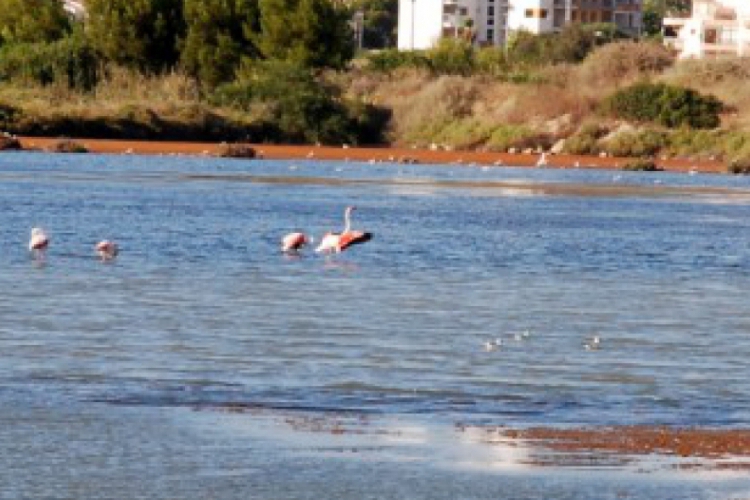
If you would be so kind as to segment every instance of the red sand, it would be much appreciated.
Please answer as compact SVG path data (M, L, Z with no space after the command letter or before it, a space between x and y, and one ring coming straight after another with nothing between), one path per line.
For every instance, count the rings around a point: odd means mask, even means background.
M651 427L626 427L570 429L537 428L521 430L497 429L501 434L512 439L528 440L561 452L596 451L631 454L663 454L690 457L714 458L736 456L750 456L750 432L746 429L720 430L715 429Z
M473 151L433 151L429 150L383 147L355 148L302 145L304 146L286 145L254 144L255 150L267 159L310 159L331 160L414 162L432 164L467 164L521 166L534 166L539 158L538 154L515 154ZM197 155L217 155L220 145L216 143L195 143L191 142L76 139L94 153L159 155L164 154ZM547 163L550 168L604 168L619 169L629 160L621 158L563 155L549 155ZM684 159L657 160L656 164L668 171L726 172L726 168L723 163L716 161L692 161ZM23 147L30 149L46 149L60 140L55 138L21 137Z

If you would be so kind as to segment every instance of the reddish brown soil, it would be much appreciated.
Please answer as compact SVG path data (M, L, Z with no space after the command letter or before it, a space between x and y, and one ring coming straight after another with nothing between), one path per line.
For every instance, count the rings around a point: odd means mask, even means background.
M615 427L609 428L558 429L546 428L535 428L524 430L499 429L500 434L508 438L531 441L539 445L561 452L570 453L588 451L607 452L627 454L662 454L686 457L715 458L734 456L750 456L750 430L724 430L689 428L680 429L660 427Z
M470 164L493 165L534 166L540 155L498 153L474 151L435 151L427 150L383 147L371 148L358 148L255 144L255 148L266 159L300 159L311 158L323 160L378 161L411 162L434 164ZM193 155L216 155L219 150L219 143L174 142L170 141L136 141L89 139L76 139L94 153L163 155L168 154ZM565 155L548 156L548 168L621 168L628 159ZM673 171L726 172L725 164L717 161L694 161L674 159L656 161L658 165L666 170ZM21 137L24 148L48 149L60 139L53 138Z

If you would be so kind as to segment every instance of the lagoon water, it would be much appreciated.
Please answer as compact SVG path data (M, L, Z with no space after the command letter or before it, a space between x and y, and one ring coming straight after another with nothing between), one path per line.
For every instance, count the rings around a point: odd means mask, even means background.
M750 480L739 474L652 472L616 467L537 468L513 455L521 452L456 434L455 426L549 426L668 425L737 428L750 426L750 180L742 177L473 167L276 161L231 161L202 158L7 154L0 156L0 498L576 498L749 498ZM284 233L301 228L317 236L341 228L343 208L355 204L354 227L374 232L372 242L330 259L307 251L297 258L280 255L277 243ZM25 247L32 226L46 227L53 241L44 262L31 259ZM102 263L93 256L93 244L106 237L118 240L122 251L116 262ZM487 353L483 343L502 338L503 348ZM594 335L602 339L600 350L583 349ZM351 425L355 432L339 432L339 425Z

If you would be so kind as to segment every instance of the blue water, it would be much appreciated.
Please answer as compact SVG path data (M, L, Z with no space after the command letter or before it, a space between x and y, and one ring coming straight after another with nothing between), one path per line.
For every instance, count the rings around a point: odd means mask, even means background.
M173 157L55 156L40 154L0 155L0 357L0 447L9 464L27 450L47 451L77 475L91 478L78 491L62 476L45 488L34 490L35 465L13 471L18 494L97 497L93 484L132 484L127 467L98 480L84 461L66 459L71 441L106 464L133 456L113 453L106 441L78 442L86 432L103 432L132 455L159 456L176 445L184 455L196 450L214 472L227 457L183 436L174 416L197 409L208 410L213 427L222 427L221 409L229 406L320 414L342 412L450 426L456 423L526 426L657 424L746 428L750 422L750 307L750 179L744 177L446 166L223 160ZM288 231L303 230L316 236L341 228L343 207L354 204L354 227L375 233L373 241L328 259L308 251L296 259L279 254L279 239ZM129 497L207 497L195 488L185 492L161 481L130 492ZM30 227L44 226L53 241L43 262L26 252ZM113 264L97 261L92 246L104 237L118 240L122 254ZM567 478L557 498L601 498L599 486L577 487L578 480ZM469 483L456 498L490 498L497 490L471 489ZM676 498L707 496L705 489L688 486ZM300 485L279 496L303 498L313 493ZM193 463L162 474L191 478ZM515 498L544 498L542 493L517 487ZM589 352L582 346L595 335L602 339L601 349ZM33 423L37 439L19 431L18 422ZM502 349L486 353L485 341L502 338ZM634 496L652 497L651 486L638 487ZM263 490L231 490L266 497ZM338 468L321 459L320 471ZM271 465L250 461L256 472ZM339 499L354 491L342 484ZM408 490L413 499L429 490ZM238 456L247 450L234 443Z

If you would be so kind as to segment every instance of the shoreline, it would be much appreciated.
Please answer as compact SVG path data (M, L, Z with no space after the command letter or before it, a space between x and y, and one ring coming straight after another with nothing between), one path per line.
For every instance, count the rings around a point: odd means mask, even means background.
M250 143L262 158L278 160L314 159L331 161L392 162L430 164L457 164L491 166L534 167L539 159L539 154L519 154L477 151L455 151L416 149L385 146L381 147L335 147L331 146L260 144ZM176 155L205 156L215 156L221 147L221 143L136 140L123 140L72 138L86 147L90 153L101 154ZM621 169L630 159L622 158L571 155L547 155L547 168L574 169ZM719 161L676 159L661 159L654 162L660 167L669 172L727 173L725 164ZM25 150L47 150L61 139L57 138L23 136L19 138Z
M707 426L633 425L577 426L571 427L551 424L534 427L524 427L456 423L436 442L455 441L466 444L466 439L482 446L527 450L522 461L527 465L554 467L580 464L581 457L586 457L586 465L593 465L619 457L623 460L636 461L657 457L706 461L692 464L694 468L750 470L750 428L719 428ZM294 434L325 435L332 439L351 437L365 440L371 444L385 437L395 438L402 437L421 425L412 421L392 420L382 415L378 417L354 412L330 412L323 414L303 411L277 410L259 405L234 403L222 405L197 405L190 408L196 412L211 412L256 418L266 418ZM440 423L430 432L440 436Z

